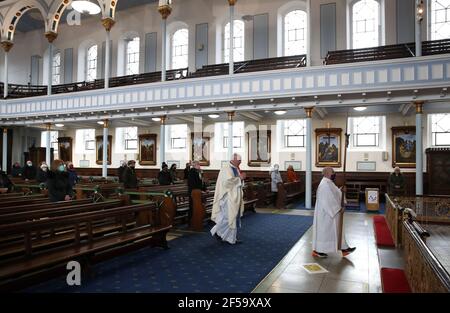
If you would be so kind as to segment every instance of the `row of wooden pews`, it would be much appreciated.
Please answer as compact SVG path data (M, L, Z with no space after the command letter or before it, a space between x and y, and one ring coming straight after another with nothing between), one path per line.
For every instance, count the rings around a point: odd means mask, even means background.
M167 248L166 234L171 229L174 213L173 208L150 201L132 205L127 197L112 199L95 203L92 199L85 199L50 203L46 197L15 196L16 201L12 200L7 201L8 195L1 195L0 199L5 196L5 201L0 201L0 290L9 291L15 290L47 278L54 274L61 272L69 261L78 261L84 265L83 269L87 271L90 265L117 254L146 246L156 246Z

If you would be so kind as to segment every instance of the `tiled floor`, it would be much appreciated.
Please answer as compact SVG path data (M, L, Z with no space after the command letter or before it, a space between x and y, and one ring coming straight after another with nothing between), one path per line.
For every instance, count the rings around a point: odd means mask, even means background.
M364 293L376 293L381 292L381 283L379 273L379 264L372 223L372 215L359 213L345 213L345 226L346 238L350 245L358 247L354 253L344 258L339 255L330 255L325 259L316 259L311 256L312 234L312 227L306 233L284 258L260 284L252 291L258 293L299 293L303 292ZM301 266L306 263L318 263L330 272L324 274L308 274ZM265 213L312 215L314 211L298 210L287 210L279 211L272 209L258 210Z

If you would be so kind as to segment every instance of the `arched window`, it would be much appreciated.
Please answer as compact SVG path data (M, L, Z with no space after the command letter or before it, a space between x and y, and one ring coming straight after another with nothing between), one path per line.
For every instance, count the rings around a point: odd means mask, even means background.
M134 75L139 74L140 50L140 39L139 37L135 37L127 40L126 45L126 75Z
M234 20L233 25L234 29L233 30L234 34L233 47L233 61L236 62L243 61L245 57L244 52L244 26L244 22L239 20ZM230 23L227 23L225 27L224 36L224 51L223 55L224 57L223 61L226 63L229 62L230 38Z
M97 77L97 69L98 51L98 47L97 45L93 45L88 48L87 53L87 59L86 66L87 64L86 73L86 81L92 81L96 79Z
M446 39L450 38L450 0L431 0L431 13L430 11L431 18L431 40L435 40Z
M300 10L295 10L290 12L285 16L284 21L284 55L287 56L305 54L307 53L307 12Z
M354 49L372 47L380 45L380 5L378 1L374 0L361 0L354 3L351 10L352 16L352 48Z
M188 51L189 33L187 28L183 28L178 30L174 33L172 37L171 48L171 53L172 57L171 61L172 69L188 68Z
M60 52L56 52L53 56L52 71L53 76L52 80L52 84L56 85L61 83L61 54Z

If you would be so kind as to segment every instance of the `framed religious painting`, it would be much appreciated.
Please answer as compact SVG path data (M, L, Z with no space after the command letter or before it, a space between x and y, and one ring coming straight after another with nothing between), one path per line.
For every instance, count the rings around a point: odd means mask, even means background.
M143 135L139 135L139 164L142 165L156 165L157 163L157 134L141 134Z
M392 127L392 166L395 167L397 166L403 168L414 168L416 165L416 130L415 126L405 126L401 127Z
M201 166L210 166L210 138L209 134L203 133L200 137L200 133L197 134L191 133L191 160L195 161L199 161Z
M102 165L103 163L103 148L104 150L103 143L103 136L96 136L96 164L98 165ZM111 163L111 150L112 136L110 135L108 136L107 147L107 164L110 165Z
M247 133L248 153L248 166L253 167L265 167L270 166L271 160L271 130L255 130Z
M72 161L72 138L70 137L59 137L58 140L58 147L59 159L65 161L65 162L70 161Z
M336 168L341 167L341 138L342 128L323 128L321 129L316 129L316 167L327 167L327 166Z

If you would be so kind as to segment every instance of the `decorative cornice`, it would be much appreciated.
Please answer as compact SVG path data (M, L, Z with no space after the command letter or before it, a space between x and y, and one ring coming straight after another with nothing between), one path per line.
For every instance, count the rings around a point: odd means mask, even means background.
M237 2L237 0L228 0L228 2L230 6L234 6Z
M416 110L416 114L421 114L423 113L423 109L424 101L415 101L414 103Z
M168 18L172 11L172 7L169 5L163 5L158 7L158 10L164 20L166 20Z
M5 52L9 52L12 48L14 44L13 42L9 41L3 41L1 42L2 48L3 48Z
M116 23L115 20L109 17L102 19L102 24L106 31L110 31L115 24Z
M235 112L233 111L231 112L227 112L228 117L228 121L233 121L234 115L235 117Z
M45 36L47 39L49 43L53 43L53 41L57 38L58 34L54 32L53 32L49 31L51 32L47 32L46 31Z
M7 133L8 129L6 127L4 128L3 129L3 133Z
M314 112L314 107L306 107L304 108L306 115L307 118L312 118L313 110Z

